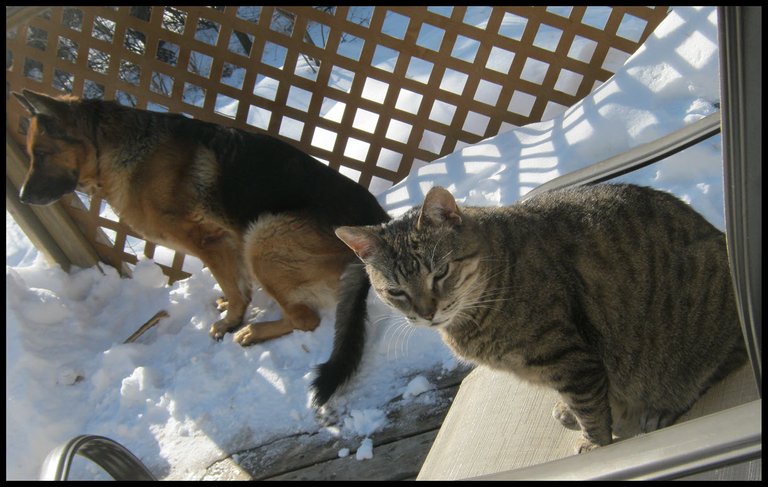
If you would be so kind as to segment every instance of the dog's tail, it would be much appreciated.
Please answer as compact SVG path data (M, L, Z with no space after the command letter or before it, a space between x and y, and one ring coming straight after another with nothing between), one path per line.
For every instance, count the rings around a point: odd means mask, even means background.
M334 346L329 360L317 368L317 375L311 386L314 392L313 399L313 405L318 408L327 402L337 389L347 381L355 372L361 361L365 343L365 323L367 316L367 297L370 286L370 281L362 263L356 262L348 265L341 278L336 316Z

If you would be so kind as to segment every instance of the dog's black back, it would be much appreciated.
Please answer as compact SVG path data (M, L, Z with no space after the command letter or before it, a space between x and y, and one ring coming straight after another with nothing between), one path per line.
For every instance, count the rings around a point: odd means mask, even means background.
M293 146L269 135L252 133L174 114L162 114L123 107L115 102L96 102L102 104L103 115L110 117L131 117L146 118L146 137L155 137L154 133L172 133L175 139L188 140L190 148L200 144L212 151L218 164L217 185L200 185L201 199L223 207L211 209L223 212L227 219L243 229L263 213L298 212L317 222L330 226L372 224L387 221L389 217L370 192L363 187ZM133 126L142 125L139 120Z
M223 155L214 147L222 167L220 183L221 198L227 214L243 224L262 212L297 211L330 226L343 225L345 221L361 221L384 222L389 218L371 193L348 178L339 176L337 172L290 145L270 136L246 134L238 131L220 135L216 138L242 138L241 153L231 153Z

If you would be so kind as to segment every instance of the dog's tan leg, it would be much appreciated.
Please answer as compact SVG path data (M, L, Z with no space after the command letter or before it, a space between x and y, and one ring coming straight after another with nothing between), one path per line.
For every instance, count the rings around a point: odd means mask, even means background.
M208 267L224 293L226 301L226 313L224 317L213 324L209 332L213 338L220 339L229 331L237 327L242 323L250 298L251 285L250 280L245 276L239 259L240 253L235 249L223 249L219 252L209 252L200 259Z
M249 323L235 333L234 340L243 346L250 345L280 337L289 333L296 329L306 331L313 331L319 324L321 319L316 311L303 304L295 304L283 309L284 317L279 320L267 322Z
M261 283L263 290L273 298L282 309L283 318L276 321L248 324L236 333L234 339L243 346L279 337L295 330L313 331L321 321L317 310L334 304L337 284L342 271L353 255L329 230L324 232L308 221L289 215L271 215L262 218L248 231L244 240L244 255L253 278Z
M190 254L197 256L212 273L224 294L222 302L226 302L226 313L224 317L213 324L208 332L213 338L220 339L229 331L240 326L251 298L251 278L244 266L242 236L215 224L193 220L176 222L168 236L174 240L178 247Z

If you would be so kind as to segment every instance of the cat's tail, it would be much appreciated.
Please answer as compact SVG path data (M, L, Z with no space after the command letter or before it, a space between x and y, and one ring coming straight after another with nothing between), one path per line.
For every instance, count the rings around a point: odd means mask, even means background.
M313 393L313 405L318 408L327 402L337 389L347 381L353 375L361 361L365 342L365 323L367 315L367 297L370 286L369 278L362 263L356 261L348 266L341 278L336 316L334 343L333 349L329 360L317 368L317 375L311 386Z

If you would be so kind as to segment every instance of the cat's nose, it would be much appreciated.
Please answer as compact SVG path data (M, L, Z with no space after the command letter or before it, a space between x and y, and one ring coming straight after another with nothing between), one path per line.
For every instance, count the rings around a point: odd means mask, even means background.
M428 321L430 321L435 317L436 307L434 303L430 303L429 305L423 306L416 306L415 309L416 313L422 318Z

